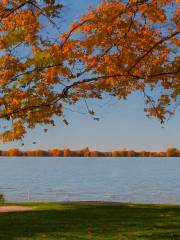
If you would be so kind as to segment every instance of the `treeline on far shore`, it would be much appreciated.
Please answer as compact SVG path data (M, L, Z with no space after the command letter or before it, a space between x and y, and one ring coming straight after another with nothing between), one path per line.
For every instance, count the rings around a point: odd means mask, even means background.
M78 150L71 150L67 148L65 149L60 149L40 150L42 149L30 150L22 151L18 149L15 148L4 151L0 150L0 156L5 156L9 157L13 156L40 157L91 157L180 157L180 150L179 150L175 148L169 148L164 151L160 152L144 151L146 150L139 151L127 150L125 149L117 151L106 152L96 151L92 151L87 148L82 149Z

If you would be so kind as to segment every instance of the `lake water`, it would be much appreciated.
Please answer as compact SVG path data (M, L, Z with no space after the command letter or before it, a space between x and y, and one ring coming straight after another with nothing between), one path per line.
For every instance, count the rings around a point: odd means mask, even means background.
M5 197L7 201L77 201L99 201L129 202L146 203L157 203L180 204L180 158L10 158L0 157L0 192L4 193Z

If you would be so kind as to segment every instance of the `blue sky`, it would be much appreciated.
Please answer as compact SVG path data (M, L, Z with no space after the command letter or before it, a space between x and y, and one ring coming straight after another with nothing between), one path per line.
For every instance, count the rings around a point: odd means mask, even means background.
M102 102L89 103L89 107L93 109L94 105L98 117L100 117L100 121L95 121L87 114L81 114L76 112L68 111L66 112L66 116L69 121L69 126L64 125L60 119L56 119L56 127L49 127L48 133L44 133L43 128L45 127L38 127L34 130L29 131L24 140L24 148L21 147L21 142L15 142L8 144L1 144L1 149L5 149L15 147L25 149L39 148L41 149L60 148L64 148L68 147L72 149L79 149L87 146L91 149L106 150L116 150L124 148L138 150L142 150L142 149L159 151L171 146L180 148L180 123L179 125L180 114L179 109L174 116L163 126L156 120L147 118L143 110L144 106L143 97L135 94L125 101L118 101L114 99L107 98ZM68 23L73 19L77 19L85 10L90 5L96 6L101 0L75 0L64 1L66 6L63 13L64 21L61 29L65 29ZM78 105L78 110L85 112L84 104ZM36 145L32 144L35 140Z

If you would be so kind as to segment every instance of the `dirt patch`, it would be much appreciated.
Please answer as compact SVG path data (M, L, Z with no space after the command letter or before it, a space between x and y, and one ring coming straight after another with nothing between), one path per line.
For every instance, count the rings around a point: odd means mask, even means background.
M0 206L0 213L13 212L19 212L30 211L33 209L31 207L19 206Z

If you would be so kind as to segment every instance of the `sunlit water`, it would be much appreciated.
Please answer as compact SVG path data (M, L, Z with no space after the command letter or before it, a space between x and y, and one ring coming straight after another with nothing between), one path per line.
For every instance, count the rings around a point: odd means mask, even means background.
M131 202L180 204L180 158L6 158L0 158L0 192L3 192L7 201L84 201L98 201Z

